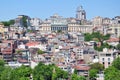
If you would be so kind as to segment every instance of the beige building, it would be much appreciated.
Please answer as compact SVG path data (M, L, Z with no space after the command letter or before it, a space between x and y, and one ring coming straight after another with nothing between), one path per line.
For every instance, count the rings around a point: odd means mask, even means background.
M103 23L101 24L106 25L110 25L112 22L110 18L103 18L103 22L102 20Z
M91 33L92 31L92 25L81 25L77 24L73 23L75 24L71 23L69 24L68 25L68 31L71 32L76 32L87 33Z
M114 59L114 54L113 56L114 51L113 50L109 50L106 48L102 50L104 51L103 52L99 52L99 63L103 64L105 68L108 68L110 66Z
M94 18L93 17L92 23L93 21L93 26L96 27L101 27L103 22L103 18L99 16L98 16Z
M50 32L51 30L51 24L47 22L46 23L42 23L40 26L40 31L43 32Z
M0 33L4 33L4 24L2 23L0 23Z
M72 32L78 32L87 33L91 33L92 31L92 25L81 25L73 23L70 23L66 26L68 26L68 29L65 31ZM51 28L51 24L49 23L44 23L40 25L40 31L43 32L51 32L52 31Z
M113 34L113 36L118 37L120 37L120 24L112 24L110 27L111 31L111 34Z

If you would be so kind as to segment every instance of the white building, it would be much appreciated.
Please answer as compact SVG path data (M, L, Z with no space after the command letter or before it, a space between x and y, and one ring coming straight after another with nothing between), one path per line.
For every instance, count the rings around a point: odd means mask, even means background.
M30 21L31 26L36 30L39 30L40 23L43 21L38 18L32 18Z
M104 65L105 68L108 68L110 66L114 59L114 55L112 54L116 51L109 49L105 48L104 47L103 52L99 52L99 62Z

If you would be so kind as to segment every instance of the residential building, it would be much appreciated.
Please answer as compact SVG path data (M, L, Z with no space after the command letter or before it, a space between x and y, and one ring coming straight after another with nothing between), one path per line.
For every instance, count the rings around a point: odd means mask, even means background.
M40 25L42 21L43 20L41 20L38 18L31 18L30 21L31 28L32 26L34 29L35 30L39 30Z
M4 33L4 24L2 23L0 23L0 33Z
M110 50L110 49L105 48L104 47L103 52L99 52L99 62L104 65L105 68L108 68L112 63L114 59L114 54L113 56L114 50Z
M7 62L14 60L13 59L13 50L14 46L13 48L14 42L15 41L7 41L6 40L2 41L2 43L0 45L1 52L4 60Z
M92 19L93 25L93 27L102 27L103 22L103 18L99 16L97 16Z
M77 70L77 74L83 76L88 77L89 76L89 72L90 68L89 66L85 64L80 64L82 65L77 65L73 68Z
M120 37L120 24L113 24L110 26L111 32L111 34L115 37Z

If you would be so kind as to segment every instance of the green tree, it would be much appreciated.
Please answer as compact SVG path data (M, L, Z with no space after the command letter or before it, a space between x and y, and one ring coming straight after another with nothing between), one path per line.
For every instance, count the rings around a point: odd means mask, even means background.
M91 69L97 69L95 70L100 71L104 70L104 65L97 62L98 63L94 63L90 65Z
M109 34L105 35L99 33L101 32L93 32L92 34L93 38L97 38L100 43L102 44L100 45L103 45L103 41L109 39L110 35Z
M14 20L10 20L8 21L3 21L1 22L5 25L3 26L9 26L14 24L16 22Z
M77 70L75 68L74 73L75 74L77 74Z
M0 60L0 77L5 68L4 64L5 66L5 64L4 60Z
M31 72L32 74L32 69L29 67L27 67L23 65L22 66L17 68L13 69L10 75L10 80L27 80L29 79ZM24 78L25 79L23 79L23 78Z
M4 67L6 68L2 71L1 75L0 80L10 80L10 75L12 71L13 70L9 67Z
M104 76L105 80L120 80L120 71L114 67L112 66L108 67L110 68L105 69L104 74L105 74L105 78Z
M5 63L4 60L0 60L0 66L4 67Z
M119 51L120 49L120 43L116 46Z
M28 27L27 24L27 17L23 16L22 18L23 24L23 26L27 28Z
M40 80L41 75L42 77L42 79L46 80L50 80L52 77L52 70L50 66L51 65L45 65L42 63L40 63L34 68L33 73L33 78L36 80Z
M120 70L120 57L118 57L113 61L112 66L113 66L117 69Z
M39 54L43 54L45 52L43 51L39 49L38 49L37 53Z
M109 49L114 48L112 46L107 43L102 43L104 44L99 47L95 46L94 45L94 49L98 51L103 51L103 48L108 48Z
M90 33L86 33L84 34L85 38L84 36L85 41L91 41L93 37L92 36Z
M82 76L80 76L76 74L72 74L71 79L72 80L86 80L86 78Z
M30 79L26 77L22 77L18 80L30 80Z
M62 33L62 30L57 30L57 33Z
M9 24L12 25L15 23L15 20L9 20Z
M101 34L99 33L101 32L93 32L92 34L88 33L86 33L84 34L85 38L85 41L90 41L96 39L97 39L97 42L98 40L101 44L102 45L103 45L103 41L109 39L110 35L110 34L105 35Z
M40 63L34 68L33 73L33 79L36 80L57 80L59 78L64 79L68 78L68 73L62 70L54 65L45 65L42 63ZM42 75L42 79L40 79L41 77Z
M97 74L98 70L96 69L91 69L89 72L89 76L90 80L96 80L97 76Z

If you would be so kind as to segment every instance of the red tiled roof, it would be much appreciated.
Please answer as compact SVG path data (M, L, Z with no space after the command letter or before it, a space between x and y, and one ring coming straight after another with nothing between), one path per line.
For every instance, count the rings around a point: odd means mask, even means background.
M27 45L25 46L32 46L39 45L39 42L29 42L25 44Z
M12 54L12 49L10 48L6 48L8 49L5 49L1 51L3 55L4 54Z
M22 63L24 63L28 62L28 60L19 58L18 61Z
M105 41L109 42L118 42L119 40L119 38L109 38L111 39Z
M91 68L89 66L81 65L76 65L74 68L77 70L89 70Z

